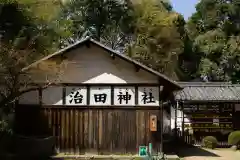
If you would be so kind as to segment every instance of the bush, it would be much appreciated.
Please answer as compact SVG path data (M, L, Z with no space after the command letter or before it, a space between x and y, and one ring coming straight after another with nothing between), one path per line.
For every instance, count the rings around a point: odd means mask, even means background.
M205 137L204 137L202 141L203 145L203 147L209 148L213 149L216 148L218 142L216 138L212 136L207 136Z
M240 145L240 131L234 131L230 133L228 137L228 143L231 145L235 145L239 147Z

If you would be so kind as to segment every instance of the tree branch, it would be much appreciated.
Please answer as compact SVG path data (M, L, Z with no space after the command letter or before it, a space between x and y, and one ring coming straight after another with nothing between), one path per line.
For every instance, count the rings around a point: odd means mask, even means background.
M25 89L21 91L19 91L19 96L18 97L25 93L32 91L38 90L40 88L44 89L50 87L48 86L55 84L50 82L44 85L45 86L40 86L31 88Z

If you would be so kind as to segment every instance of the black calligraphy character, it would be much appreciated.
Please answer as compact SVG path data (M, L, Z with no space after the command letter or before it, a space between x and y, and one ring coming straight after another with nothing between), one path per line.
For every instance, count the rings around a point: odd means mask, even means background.
M129 91L126 91L126 94L123 94L120 90L119 95L117 95L118 97L119 103L122 104L122 101L125 101L127 105L129 103L127 102L131 99L131 95L127 92Z
M144 94L142 96L142 100L144 104L149 103L154 103L155 102L154 99L154 95L153 97L152 92L148 92L148 95L147 92L143 92Z
M107 94L103 93L104 94L94 94L95 103L96 102L100 102L105 103L106 102Z
M83 94L82 96L79 91L74 92L76 93L72 92L71 91L70 97L71 99L69 101L70 104L74 101L75 104L79 104L82 103L83 98Z

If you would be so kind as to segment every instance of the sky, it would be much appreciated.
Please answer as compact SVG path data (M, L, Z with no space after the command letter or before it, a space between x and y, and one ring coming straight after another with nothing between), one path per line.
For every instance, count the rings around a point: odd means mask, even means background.
M174 10L180 13L184 16L185 20L187 20L192 14L193 13L195 12L195 6L198 2L200 0L171 0L171 2L173 6Z

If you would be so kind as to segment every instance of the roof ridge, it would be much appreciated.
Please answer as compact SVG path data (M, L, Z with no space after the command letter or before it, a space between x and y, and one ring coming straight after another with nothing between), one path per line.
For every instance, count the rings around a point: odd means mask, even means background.
M25 71L33 66L38 64L43 61L53 57L54 56L62 54L76 48L77 47L82 44L89 41L103 49L104 49L109 52L110 52L115 55L124 60L134 64L135 65L148 72L158 77L160 78L158 79L162 79L162 83L166 83L166 85L171 84L174 89L182 89L182 88L176 81L172 80L166 76L159 72L137 61L130 57L120 53L118 51L111 49L113 48L108 47L100 42L97 41L88 36L86 36L86 37L69 46L59 50L37 61L22 69Z
M240 84L235 84L228 82L176 82L181 86L189 86L204 87L215 87L220 86L224 87L233 86L240 86Z

